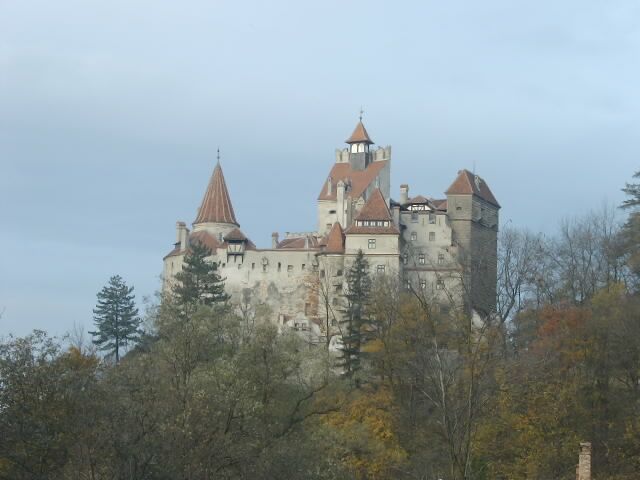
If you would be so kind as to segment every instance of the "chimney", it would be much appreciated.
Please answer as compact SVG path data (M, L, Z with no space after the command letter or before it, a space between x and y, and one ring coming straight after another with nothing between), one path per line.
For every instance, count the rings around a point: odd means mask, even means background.
M579 461L577 469L577 480L591 480L591 450L592 446L590 442L581 442L580 445Z
M178 221L176 224L177 241L180 245L180 251L185 251L186 247L188 232L185 222Z
M279 236L278 232L273 232L271 236L272 236L272 248L275 249L276 249L279 242Z
M409 187L407 184L404 184L400 185L400 205L404 205L408 203L408 197Z

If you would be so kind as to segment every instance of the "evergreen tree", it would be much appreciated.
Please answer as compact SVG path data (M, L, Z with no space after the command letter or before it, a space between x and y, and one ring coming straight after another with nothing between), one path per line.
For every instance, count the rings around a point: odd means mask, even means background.
M369 322L368 313L372 283L369 274L369 265L360 249L354 261L346 276L347 288L345 293L346 307L343 312L342 329L342 344L339 364L344 370L345 376L352 377L360 369L361 349L365 339L366 331Z
M190 246L190 250L185 256L182 271L175 275L176 282L172 290L175 302L187 312L192 312L200 305L211 306L218 303L226 302L229 298L224 289L224 280L217 271L218 263L206 259L211 256L211 250L201 242L196 242Z
M102 350L114 353L117 364L119 362L121 349L130 343L136 343L140 336L139 326L141 321L138 315L138 310L135 305L135 297L133 293L134 288L127 286L120 276L116 275L111 277L108 284L97 294L98 303L93 311L97 330L89 333L94 336L93 343Z
M622 208L631 209L628 219L622 231L622 240L624 252L628 257L628 263L632 270L636 275L640 276L640 210L637 208L640 207L640 183L627 183L622 191L630 197L623 202ZM633 178L640 179L640 171L634 174Z

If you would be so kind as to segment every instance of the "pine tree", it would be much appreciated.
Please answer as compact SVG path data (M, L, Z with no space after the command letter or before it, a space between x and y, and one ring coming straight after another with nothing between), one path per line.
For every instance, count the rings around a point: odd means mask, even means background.
M108 284L97 294L97 304L93 312L97 330L89 333L94 336L93 343L104 351L113 352L117 364L119 362L121 349L131 343L137 342L141 333L139 329L141 320L138 316L138 310L135 305L135 297L133 293L134 288L127 286L120 276L116 275L111 277Z
M360 370L361 348L364 341L369 320L368 313L371 291L371 279L369 275L369 265L360 249L354 261L346 276L347 288L345 293L346 307L343 312L342 329L342 344L339 364L344 370L344 376L353 377L356 372Z
M206 259L211 255L211 250L199 241L190 246L190 250L185 256L182 271L175 275L176 282L172 290L175 302L188 312L194 311L198 305L204 305L211 306L218 303L226 302L229 298L224 289L224 280L217 271L218 263Z
M640 207L640 183L628 183L622 190L629 198L624 201L621 207L625 209L630 209L631 211L622 231L621 239L624 252L628 257L628 264L636 275L640 277L640 210L637 208ZM640 171L634 174L633 178L640 179Z

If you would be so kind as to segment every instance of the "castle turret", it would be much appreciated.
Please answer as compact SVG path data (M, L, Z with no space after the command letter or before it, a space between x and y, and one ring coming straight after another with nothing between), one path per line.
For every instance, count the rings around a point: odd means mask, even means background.
M359 171L365 169L371 161L370 145L374 143L369 136L362 122L362 118L361 116L359 121L350 137L345 141L349 146L349 162L353 170Z
M496 303L497 247L498 217L500 206L486 182L480 177L467 170L460 170L457 177L447 191L447 213L453 233L455 243L459 248L458 260L463 267L466 278L467 292L467 305L483 314L488 314L494 312Z
M193 224L194 232L205 231L211 234L221 243L224 236L236 228L240 226L236 219L220 163L219 157L208 185L196 218Z

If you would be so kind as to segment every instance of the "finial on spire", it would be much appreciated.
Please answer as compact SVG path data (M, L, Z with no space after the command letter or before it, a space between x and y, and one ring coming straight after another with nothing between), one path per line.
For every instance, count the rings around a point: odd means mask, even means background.
M362 107L363 106L361 106L359 114L359 119L361 123L362 119L364 111Z
M219 165L220 161L220 149L218 146L217 151L217 162Z

